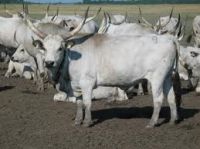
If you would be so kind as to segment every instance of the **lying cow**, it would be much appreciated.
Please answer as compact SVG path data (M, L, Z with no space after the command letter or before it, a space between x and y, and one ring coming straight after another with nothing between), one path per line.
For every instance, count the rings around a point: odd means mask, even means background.
M10 63L9 61L8 69L5 75L5 77L18 76L23 77L27 79L34 79L34 81L36 81L37 73L36 75L37 67L34 58L31 56L29 54L25 49L23 45L20 45L15 52L11 58ZM12 74L14 70L16 71L14 72L16 73Z
M181 79L189 81L191 81L191 82L197 93L198 94L200 94L200 86L199 82L200 76L200 49L195 47L185 47L181 46L180 50L179 65L179 72ZM194 81L195 80L197 81Z

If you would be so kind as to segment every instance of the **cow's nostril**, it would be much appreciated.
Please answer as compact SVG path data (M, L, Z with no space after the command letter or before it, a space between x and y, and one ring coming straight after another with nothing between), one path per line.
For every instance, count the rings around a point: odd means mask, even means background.
M12 55L11 60L14 61L14 57Z
M47 67L51 67L55 64L54 63L53 61L47 61L45 62L46 66Z

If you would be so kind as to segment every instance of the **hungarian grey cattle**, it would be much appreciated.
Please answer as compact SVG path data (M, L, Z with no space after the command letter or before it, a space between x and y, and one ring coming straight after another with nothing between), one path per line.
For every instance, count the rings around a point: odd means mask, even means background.
M11 58L10 63L9 61L8 69L5 75L5 77L18 76L23 77L27 79L34 79L34 81L36 81L37 73L36 75L37 68L36 63L33 57L29 55L29 54L22 45L20 45L15 52ZM16 71L14 72L16 73L12 74L14 70Z
M159 17L159 18L155 25L146 20L142 15L141 9L139 8L140 17L143 23L139 22L143 25L151 28L157 32L159 34L170 34L174 36L179 40L181 40L183 38L184 34L184 26L181 22L181 18L179 13L178 18L172 17L173 13L173 8L171 11L169 16Z
M156 125L158 120L163 98L166 96L168 100L171 111L171 122L174 123L178 118L174 92L171 78L173 69L176 61L179 46L176 39L170 35L157 35L153 34L136 36L115 36L103 34L101 35L97 34L80 37L77 33L80 29L75 32L60 36L61 35L54 35L42 34L41 31L34 27L34 32L44 40L41 40L45 53L45 62L46 66L49 70L53 69L58 70L64 60L69 64L65 67L67 71L67 76L73 91L74 96L79 97L82 95L82 100L77 100L77 113L75 121L75 124L79 125L83 122L85 126L90 126L92 122L91 118L92 94L94 88L100 86L128 86L132 85L139 80L144 78L151 82L154 107L153 115L147 127L152 127ZM84 122L83 119L83 106L85 111Z
M179 72L180 78L184 80L191 81L192 84L195 89L197 94L200 94L200 86L199 82L200 78L200 49L195 47L185 47L181 46L180 48L179 65Z
M24 47L28 52L28 53L36 59L37 66L41 76L44 76L45 72L44 66L43 63L42 53L36 48L32 45L32 39L41 39L36 36L35 35L31 29L26 25L27 23L24 19L19 16L14 16L16 17L8 18L0 17L0 44L1 44L7 47L13 47L17 48L19 45L23 45ZM57 34L64 34L70 30L68 30L64 29L62 26L58 26L54 24L50 23L40 23L36 22L35 25L41 30L46 33ZM43 90L44 88L42 83L38 88ZM15 33L16 40L13 39ZM42 79L40 78L39 78L40 80ZM41 82L43 81L38 81Z
M29 55L22 45L21 44L13 55L11 59L13 59L9 62L8 69L8 70L5 75L6 77L15 76L22 76L27 79L32 79L32 77L35 81L37 74L36 76L37 70L36 65L34 60L32 56ZM93 99L99 99L108 98L112 100L122 101L123 100L127 100L128 98L125 92L122 90L116 87L99 87L93 91ZM63 83L69 81L67 80L60 80L61 82L57 84L56 83L56 88L58 92L58 93L54 95L54 101L65 101L76 102L76 99L73 95L72 97L71 91L67 83ZM56 77L55 74L52 76L50 75L54 73L53 72L49 72L50 74L48 79L51 80ZM13 69L17 70L16 71L13 75L12 73ZM64 72L64 70L60 70L63 72ZM61 68L59 69L63 69L65 68Z
M0 44L5 46L8 47L12 47L16 48L21 44L27 49L28 53L36 59L37 65L41 75L45 74L44 73L44 68L43 64L42 55L40 51L33 46L32 45L32 37L37 38L35 39L39 38L29 29L24 21L24 19L18 16L10 18L8 18L0 17ZM42 84L37 88L39 89L43 89L43 85ZM17 42L13 39L14 35L15 34Z
M193 21L193 34L195 41L195 47L196 47L200 48L200 16L196 16Z
M44 18L39 22L46 23L54 23L58 25L62 25L63 26L69 30L73 30L75 28L83 21L84 17L79 15L58 15L58 11L57 9L57 14L53 16L49 16L48 13L49 6L47 7L47 11L45 17L46 18ZM94 33L98 31L98 25L93 19L97 17L101 10L101 7L94 16L87 18L86 23L85 23L80 31L80 33Z
M94 90L93 99L106 98L104 97L115 98L115 100L127 100L128 98L125 92L118 88L114 87L100 87ZM41 24L37 24L37 26L39 29L44 31L45 34L46 32L47 34L48 30L52 29L51 33L56 34L56 33L63 34L63 33L65 34L70 31L65 29L58 26L54 25L56 24L46 23L39 23ZM16 52L15 53L12 57L12 60L16 62L20 62L22 63L27 62L32 60L32 57L26 52L24 52L25 49L23 45L20 45ZM67 92L71 92L64 86L65 87L60 87L60 84L58 84L59 87L56 87L59 92L54 96L54 100L57 101L64 101L68 100L70 101L74 101L74 97L68 98L67 99L67 95L63 90ZM31 29L35 30L33 28L34 25L29 21L28 20L27 24L32 24ZM16 42L19 44L18 41L16 41L16 33L15 34L15 42ZM33 45L36 45L37 43L38 42L33 42ZM79 27L80 30L80 25L75 29L76 31ZM51 74L49 75L50 79L52 78ZM38 47L43 48L38 45L37 49ZM74 32L74 29L73 31L70 32ZM86 21L88 20L83 20ZM53 27L55 28L50 28ZM36 39L38 39L37 37ZM87 11L88 13L88 10Z

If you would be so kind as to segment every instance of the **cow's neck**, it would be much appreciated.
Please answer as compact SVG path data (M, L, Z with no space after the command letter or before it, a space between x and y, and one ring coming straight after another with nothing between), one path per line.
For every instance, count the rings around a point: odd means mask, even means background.
M49 75L50 79L49 77L51 83L54 85L58 83L60 79L63 75L62 73L64 72L63 68L66 62L65 58L66 60L66 51L64 51L64 55L62 60L60 64L57 68L49 69L50 73Z

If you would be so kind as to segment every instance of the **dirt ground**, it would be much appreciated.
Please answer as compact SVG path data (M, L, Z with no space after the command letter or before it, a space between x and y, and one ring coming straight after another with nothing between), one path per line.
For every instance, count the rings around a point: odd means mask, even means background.
M98 148L121 149L127 149L136 148L149 149L153 148L160 149L164 148L169 149L169 148L196 149L200 147L200 115L199 111L200 107L200 98L193 92L185 93L183 96L182 112L184 119L179 124L171 126L166 120L169 118L169 111L168 104L164 103L160 116L160 120L161 125L153 129L146 129L145 126L149 122L152 112L152 97L149 95L135 97L129 101L108 103L106 100L96 101L93 102L92 115L95 122L94 126L89 128L73 126L76 109L76 105L72 103L62 102L55 102L52 100L55 90L51 88L42 93L36 92L36 87L31 81L18 78L10 78L8 79L4 77L5 70L1 65L0 76L0 149L69 149L89 148L94 149Z

